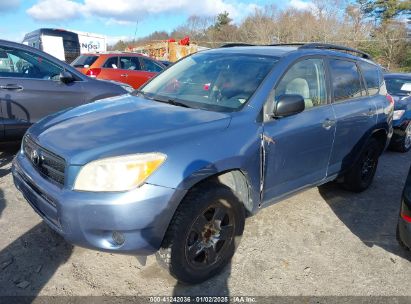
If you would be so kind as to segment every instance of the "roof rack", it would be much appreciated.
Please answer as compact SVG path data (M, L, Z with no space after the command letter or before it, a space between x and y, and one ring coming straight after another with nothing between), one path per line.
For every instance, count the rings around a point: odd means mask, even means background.
M303 49L327 49L341 51L349 52L361 55L362 58L368 59L372 59L371 55L357 49L341 46L332 44L320 43L307 43L298 48Z
M222 48L237 47L244 46L258 46L254 44L240 43L227 43L229 44L225 44L219 47Z
M365 59L372 59L371 55L357 49L342 46L338 45L323 43L283 43L285 44L280 44L260 45L263 46L295 46L299 48L300 49L325 49L341 51L352 53L356 54ZM243 43L231 43L221 46L221 48L225 48L243 46L256 46L258 45Z

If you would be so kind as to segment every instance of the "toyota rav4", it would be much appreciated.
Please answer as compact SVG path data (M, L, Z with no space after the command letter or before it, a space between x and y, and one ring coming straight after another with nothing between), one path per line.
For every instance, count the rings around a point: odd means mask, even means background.
M379 159L392 135L393 101L386 91L382 71L366 54L354 49L324 44L306 44L289 46L248 46L230 45L192 55L176 63L154 78L139 91L126 95L106 99L49 116L31 127L24 137L21 150L15 158L12 170L15 184L33 208L49 226L73 244L105 251L145 256L156 253L158 259L178 280L188 283L199 283L218 273L231 259L242 234L246 217L298 191L336 180L350 190L363 191L371 184Z

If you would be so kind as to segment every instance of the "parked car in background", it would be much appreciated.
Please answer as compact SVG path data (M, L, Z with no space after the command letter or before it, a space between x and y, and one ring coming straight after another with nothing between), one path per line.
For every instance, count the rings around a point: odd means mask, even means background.
M180 281L188 283L202 282L222 270L230 261L242 235L246 217L301 190L338 179L348 190L364 191L372 182L380 157L392 135L393 102L387 95L381 68L360 51L326 44L308 44L299 46L235 47L228 46L191 55L174 64L131 95L116 97L114 102L101 101L52 115L31 127L24 138L21 151L16 156L12 169L15 185L47 224L71 243L104 251L140 255L156 253L159 261Z
M402 196L400 208L400 213L398 221L397 230L397 238L400 244L406 248L411 250L411 168L410 168L403 191Z
M165 66L159 62L140 54L130 53L105 53L101 54L87 54L79 56L71 65L76 68L84 74L88 76L97 78L99 79L112 80L128 84L137 89L151 78L164 70Z
M17 140L21 138L28 127L47 115L60 111L66 108L73 107L104 98L124 94L134 89L126 85L100 81L85 76L69 65L37 49L22 44L0 40L0 141Z
M388 93L394 98L394 115L393 122L394 132L390 146L391 148L400 152L408 152L411 148L411 74L391 73L393 74L385 74L384 76Z

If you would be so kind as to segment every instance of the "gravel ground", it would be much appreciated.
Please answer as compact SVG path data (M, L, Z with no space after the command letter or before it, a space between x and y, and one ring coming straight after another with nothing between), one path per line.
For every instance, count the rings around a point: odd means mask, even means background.
M14 187L10 172L12 151L2 151L0 155L0 230L2 234L0 241L0 296L11 295L22 295L33 297L40 295L145 295L220 295L239 296L243 295L266 296L410 296L411 253L402 249L396 241L395 231L401 193L411 161L411 153L403 154L388 152L381 157L375 180L370 189L360 194L353 194L342 190L334 184L311 189L265 209L255 216L247 220L245 231L241 244L230 266L220 275L200 285L186 286L179 284L157 265L154 257L149 257L146 266L141 266L135 257L104 253L71 246L47 227Z

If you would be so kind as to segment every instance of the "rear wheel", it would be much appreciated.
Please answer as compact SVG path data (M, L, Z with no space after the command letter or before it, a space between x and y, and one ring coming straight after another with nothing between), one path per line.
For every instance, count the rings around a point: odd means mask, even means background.
M231 189L223 185L210 183L197 188L190 191L175 213L162 244L161 248L156 255L160 264L168 269L171 274L180 282L191 284L203 282L220 272L230 262L244 230L245 214L243 206Z
M378 162L379 157L382 149L381 145L375 138L371 138L366 145L362 151L358 159L350 170L344 175L344 179L343 186L348 190L356 192L361 192L365 190L369 187L372 182L377 168Z

